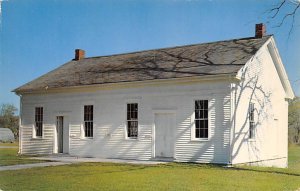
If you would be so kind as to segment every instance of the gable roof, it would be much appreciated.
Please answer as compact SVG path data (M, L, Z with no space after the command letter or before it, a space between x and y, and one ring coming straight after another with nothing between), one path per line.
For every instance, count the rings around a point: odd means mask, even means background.
M145 80L164 79L179 78L199 76L228 75L236 74L239 70L259 49L271 36L265 36L261 38L254 37L207 43L150 50L130 53L107 56L84 58L80 60L72 60L52 71L12 91L17 93L30 92L47 89L70 87L79 86L100 84L124 82L147 81Z

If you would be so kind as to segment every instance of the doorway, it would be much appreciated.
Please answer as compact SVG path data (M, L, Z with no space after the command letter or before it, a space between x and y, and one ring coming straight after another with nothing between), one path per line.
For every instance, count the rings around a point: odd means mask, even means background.
M174 146L175 140L174 142L175 126L175 114L169 113L156 113L155 116L155 157L158 158L174 158Z
M63 146L64 140L63 142L64 138L63 136L64 128L64 117L62 116L57 116L56 125L56 135L57 135L56 139L57 145L57 153L63 153L63 148L64 144Z
M56 116L56 126L54 134L54 148L53 153L69 153L69 120L68 122L69 117L67 116Z

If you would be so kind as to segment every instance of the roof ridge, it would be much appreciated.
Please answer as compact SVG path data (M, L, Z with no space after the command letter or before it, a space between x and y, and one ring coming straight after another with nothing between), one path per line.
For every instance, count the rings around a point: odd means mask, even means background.
M107 55L98 56L86 57L80 60L89 59L93 59L105 57L119 56L133 54L145 52L152 51L156 51L168 49L182 48L186 47L190 47L200 45L205 45L217 43L224 42L232 41L243 40L256 39L260 39L262 38L253 37L246 37L242 38L238 38L225 40L221 40L212 42L207 42L201 43L189 44L176 46L160 48L149 49L147 50L142 50L124 53L119 53ZM270 35L265 35L263 38L270 37L274 35L272 34Z

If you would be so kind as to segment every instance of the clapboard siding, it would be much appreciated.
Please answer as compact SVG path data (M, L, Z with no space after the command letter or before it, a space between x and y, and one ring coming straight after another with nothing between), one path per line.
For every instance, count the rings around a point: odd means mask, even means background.
M222 82L199 83L187 85L155 86L139 88L134 88L76 93L61 93L37 95L23 95L22 100L22 154L51 154L54 150L54 133L56 120L56 116L62 115L68 116L70 141L69 151L70 155L110 158L119 158L148 160L153 157L153 133L154 117L153 110L160 109L174 109L176 112L176 125L174 129L176 137L175 146L175 157L177 161L184 161L226 163L228 162L229 145L230 93L230 83L226 81ZM194 99L209 99L210 127L210 132L211 136L209 141L201 142L191 141L191 117L194 111ZM136 140L129 140L125 139L126 118L126 102L138 102L139 106L139 138ZM83 106L86 104L94 104L94 135L93 139L83 138L81 134L83 122ZM44 106L44 134L43 139L33 139L32 133L34 121L34 106Z
M183 114L178 120L179 124L178 125L177 137L176 148L176 160L178 161L191 162L189 161L208 163L208 162L219 163L227 163L229 159L229 146L230 132L228 123L230 119L230 95L224 94L219 94L215 95L211 95L209 101L209 124L210 136L208 141L191 141L191 126L193 122L191 120L191 113L194 109L194 104L187 104L189 107L182 105L181 109L182 109ZM201 99L201 93L198 97Z
M232 158L233 164L251 162L281 158L285 158L285 163L282 159L279 164L271 161L263 164L266 166L276 165L275 166L286 167L287 149L287 103L285 99L285 91L280 80L267 45L264 45L253 59L252 59L241 69L240 74L243 80L238 84L236 89L233 89L235 97L235 110L233 110L233 116L235 120L233 143ZM255 114L256 132L255 139L249 140L249 133L248 108L250 102L255 103Z

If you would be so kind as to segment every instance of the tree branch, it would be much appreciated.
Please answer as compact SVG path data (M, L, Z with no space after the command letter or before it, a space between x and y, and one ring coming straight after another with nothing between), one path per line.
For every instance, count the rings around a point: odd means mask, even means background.
M273 27L280 27L285 23L288 18L291 18L291 26L289 30L288 36L289 38L295 26L296 14L299 9L300 5L300 1L294 2L291 1L293 0L281 0L281 2L276 6L269 10L269 14L273 14L268 18L272 19L276 19L274 18L279 17L279 13L283 12L284 8L288 6L288 2L291 2L292 2L294 7L292 11L290 12L285 13L283 17L281 18L280 22L276 25Z
M293 12L286 14L281 21L279 25L275 26L278 27L282 26L282 25L287 18L291 16L292 16L293 20L292 26L294 26L294 23L295 15L297 11L300 6L300 2L293 11Z
M286 0L283 0L279 5L279 6L273 8L268 12L271 13L274 11L275 11L275 13L272 17L271 15L271 18L275 18L279 12L281 8L286 2Z

